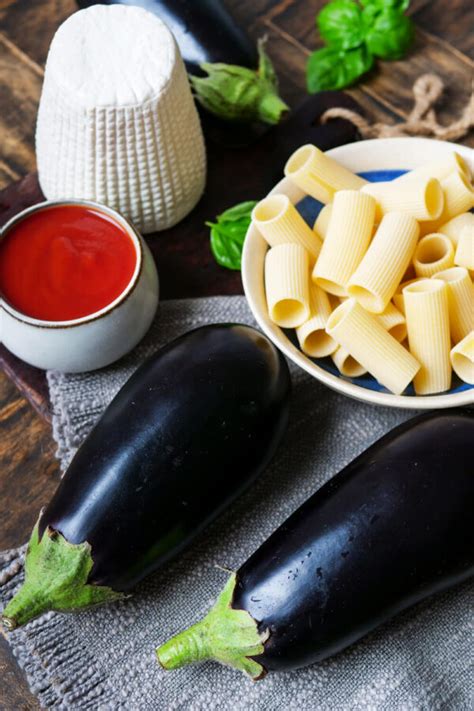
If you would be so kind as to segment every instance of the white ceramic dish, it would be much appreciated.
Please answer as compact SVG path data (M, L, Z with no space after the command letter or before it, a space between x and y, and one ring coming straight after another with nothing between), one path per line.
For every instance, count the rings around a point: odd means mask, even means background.
M360 379L349 379L327 369L326 359L319 361L310 359L295 345L281 328L271 322L268 315L264 289L264 260L268 246L252 223L247 233L242 258L242 276L245 294L251 309L261 329L287 357L317 379L336 391L362 401L385 406L416 409L434 409L460 406L474 403L474 389L458 385L446 393L431 396L395 395L377 385L373 378L365 383ZM329 155L354 172L411 170L444 153L455 150L466 159L472 170L474 169L474 151L461 145L422 138L389 138L362 141L342 146L328 151ZM270 193L285 193L295 205L306 196L303 191L290 182L287 178L283 178Z
M126 230L135 247L137 259L133 275L125 290L112 302L101 310L81 318L68 321L48 321L36 319L23 314L2 299L0 314L0 341L19 358L36 367L65 372L83 372L101 368L117 360L128 352L141 340L151 324L157 308L159 291L157 271L151 254L146 244L130 223L117 212L103 205L89 201L75 200L46 201L27 209L16 215L5 225L0 234L0 239L16 224L31 213L55 205L67 205L74 204L91 207L110 216Z

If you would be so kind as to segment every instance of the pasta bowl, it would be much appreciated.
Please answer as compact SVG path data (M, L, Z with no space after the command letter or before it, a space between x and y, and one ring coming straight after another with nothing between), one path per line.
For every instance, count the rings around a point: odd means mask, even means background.
M411 384L401 396L391 393L368 374L355 377L342 376L331 358L311 358L301 351L293 331L278 327L269 317L265 293L264 274L265 256L269 246L252 222L246 236L242 258L242 276L245 295L253 314L261 329L289 359L325 385L347 396L376 405L413 409L435 409L462 406L474 403L474 390L472 386L459 380L454 373L450 390L437 395L416 395ZM337 147L326 154L346 168L372 182L388 181L454 151L461 155L472 169L474 167L472 150L461 145L424 138L410 138L406 137L368 140ZM283 178L269 194L285 195L311 227L323 205L308 195L289 178Z

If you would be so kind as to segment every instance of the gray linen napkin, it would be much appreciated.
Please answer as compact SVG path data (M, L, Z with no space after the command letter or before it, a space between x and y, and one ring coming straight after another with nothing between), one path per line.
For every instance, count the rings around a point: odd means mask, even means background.
M184 555L145 581L130 600L74 615L48 614L9 635L10 644L42 706L58 709L197 710L224 709L242 710L306 709L375 709L471 709L474 698L473 675L469 673L472 654L471 586L466 584L416 607L335 658L297 672L270 675L260 683L251 682L237 672L210 662L170 673L159 669L153 647L206 613L228 578L220 566L235 569L289 514L330 477L385 432L410 416L409 412L370 407L335 394L299 370L292 369L294 387L290 428L274 461L260 480L196 541ZM54 433L62 466L66 466L74 451L117 390L143 358L160 345L190 329L206 323L231 321L254 323L243 296L163 302L156 322L144 342L130 355L114 366L90 375L66 375L47 373L54 413ZM5 552L0 559L0 597L3 603L10 598L22 579L22 549Z

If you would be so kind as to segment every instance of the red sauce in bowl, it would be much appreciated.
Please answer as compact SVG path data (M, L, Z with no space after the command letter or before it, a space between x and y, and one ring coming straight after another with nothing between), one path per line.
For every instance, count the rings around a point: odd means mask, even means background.
M131 280L136 267L137 257L134 243L125 229L105 213L87 206L73 205L53 205L28 215L9 230L0 243L0 288L3 298L17 310L28 316L47 321L64 321L80 318L96 312L110 304L124 291Z

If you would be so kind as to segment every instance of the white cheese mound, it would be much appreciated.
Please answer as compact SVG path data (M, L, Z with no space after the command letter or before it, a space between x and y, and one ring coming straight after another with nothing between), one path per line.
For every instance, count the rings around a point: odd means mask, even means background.
M194 206L204 190L206 164L204 143L199 120L181 57L174 38L164 23L154 15L139 7L116 5L108 6L96 5L75 13L62 24L53 39L48 56L38 116L36 143L39 178L43 192L48 199L75 198L95 200L116 209L130 219L145 233L165 229L180 221Z

